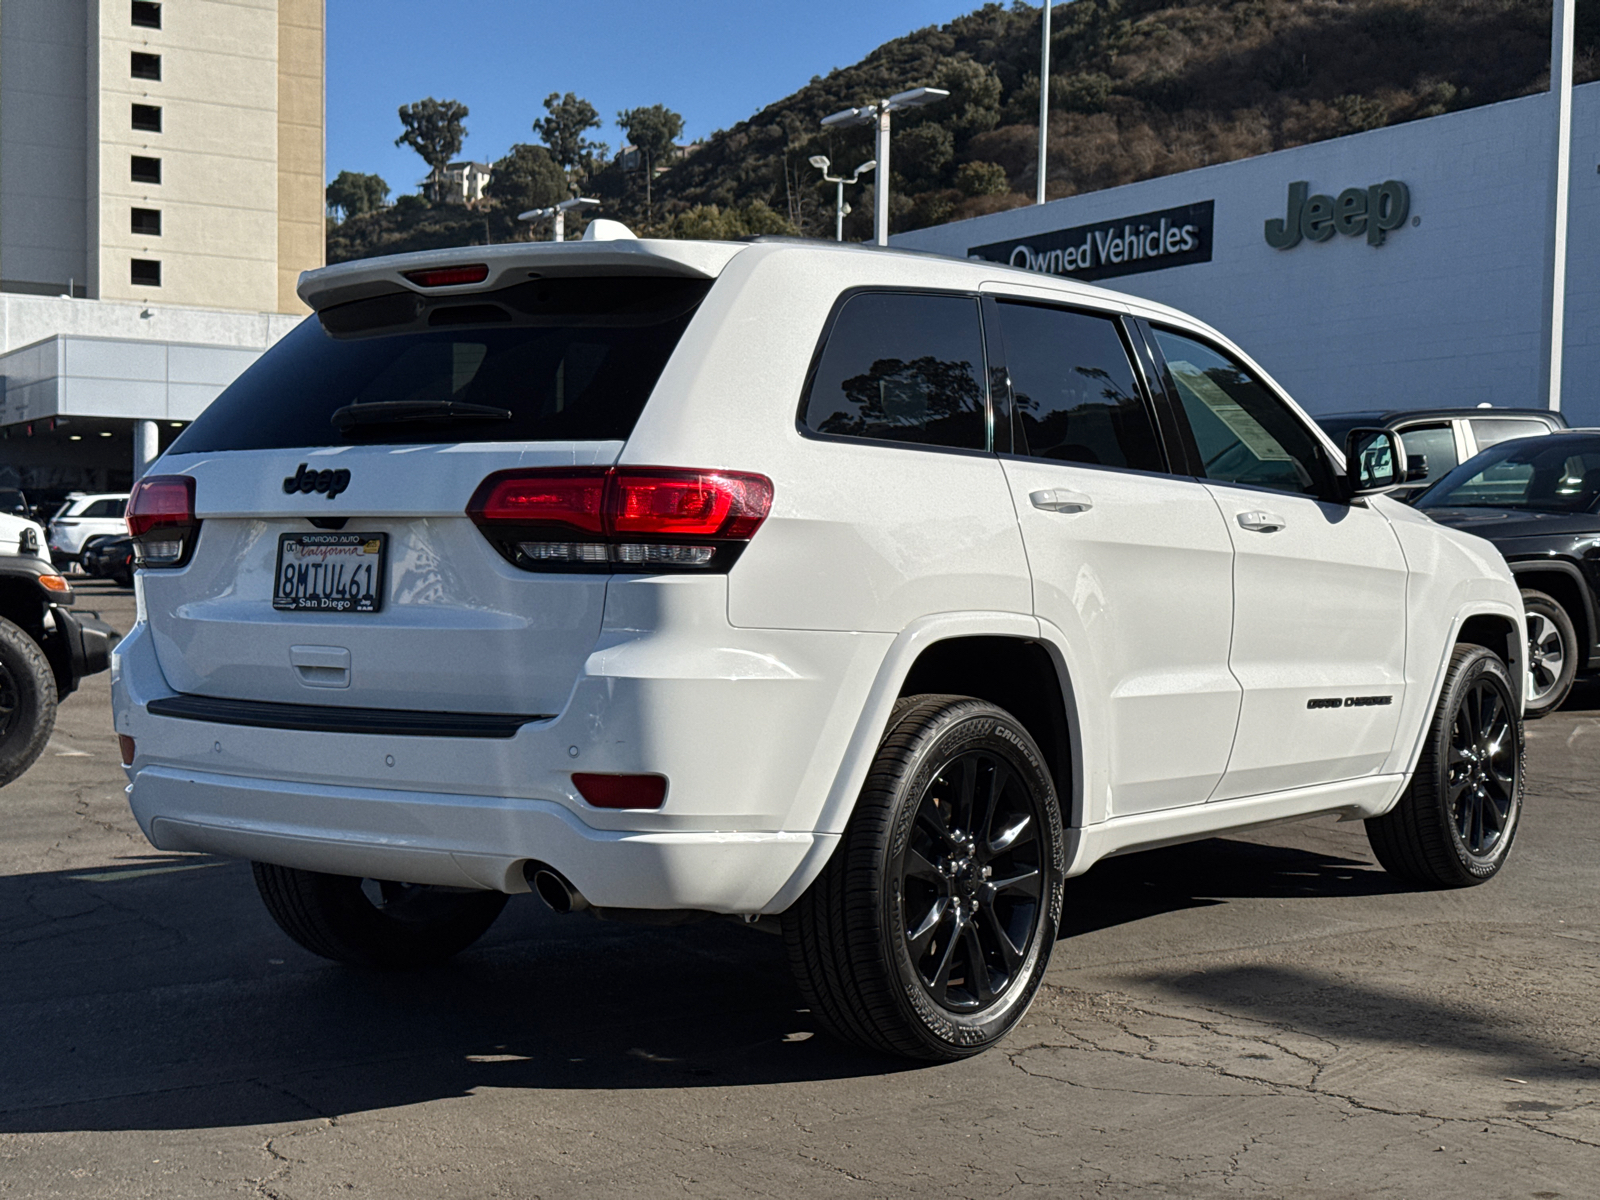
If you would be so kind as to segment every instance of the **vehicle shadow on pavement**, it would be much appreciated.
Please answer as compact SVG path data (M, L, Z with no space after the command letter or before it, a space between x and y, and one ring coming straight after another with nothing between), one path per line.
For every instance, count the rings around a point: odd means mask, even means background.
M1275 1025L1339 1045L1376 1042L1407 1049L1423 1047L1478 1062L1484 1072L1498 1076L1512 1075L1523 1081L1568 1081L1592 1085L1600 1080L1600 1065L1571 1046L1540 1039L1535 1025L1512 1019L1484 1004L1457 1004L1431 995L1426 974L1417 976L1415 990L1403 990L1329 971L1284 964L1220 965L1181 975L1140 975L1140 985L1149 985L1191 1005Z
M1349 897L1391 894L1410 890L1371 862L1295 848L1220 838L1103 860L1083 876L1067 881L1062 939L1167 913L1220 904L1231 898L1277 899Z
M416 973L390 974L345 969L301 951L269 920L244 863L154 854L113 868L0 878L0 1132L193 1128L271 1123L412 1104L490 1089L641 1089L773 1084L876 1075L910 1069L906 1063L860 1054L821 1036L790 979L781 939L723 918L666 929L551 915L533 896L515 897L481 943L444 966Z

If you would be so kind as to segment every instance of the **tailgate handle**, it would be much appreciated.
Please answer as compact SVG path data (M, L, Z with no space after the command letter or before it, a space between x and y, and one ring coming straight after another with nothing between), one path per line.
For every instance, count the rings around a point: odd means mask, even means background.
M290 662L303 685L311 687L334 688L347 688L350 684L350 651L341 647L301 645L289 647Z

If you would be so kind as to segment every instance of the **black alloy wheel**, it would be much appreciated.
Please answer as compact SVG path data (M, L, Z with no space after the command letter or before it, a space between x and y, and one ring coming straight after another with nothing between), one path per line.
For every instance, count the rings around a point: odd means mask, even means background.
M1448 756L1447 803L1456 835L1466 853L1476 859L1488 860L1507 833L1517 804L1520 776L1513 702L1494 678L1479 676L1460 699L1452 726Z
M22 706L22 697L14 676L4 662L0 660L0 742L7 737L18 718L19 711Z
M828 1033L869 1050L920 1060L949 1061L979 1053L1003 1038L1023 1017L1043 977L1061 920L1065 838L1053 777L1028 730L1006 711L977 698L920 694L898 701L841 841L822 871L782 920L791 967L814 1018Z
M1001 1000L1014 985L1038 929L1045 878L1040 831L1044 824L1040 801L1005 760L988 750L969 750L956 755L934 774L919 801L912 833L898 859L900 936L911 967L930 1000L951 1013L973 1014Z
M1412 779L1391 812L1364 822L1374 854L1387 872L1427 887L1462 887L1485 882L1501 870L1514 841L1522 808L1524 780L1524 738L1515 685L1505 663L1490 650L1474 645L1457 645Z

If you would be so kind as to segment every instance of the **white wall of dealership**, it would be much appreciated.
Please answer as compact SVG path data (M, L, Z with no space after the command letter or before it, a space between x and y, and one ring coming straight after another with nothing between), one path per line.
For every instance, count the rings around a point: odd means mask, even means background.
M1239 343L1313 414L1340 410L1492 404L1542 407L1541 368L1555 119L1553 97L1545 93L896 236L891 245L965 257L971 248L1211 200L1215 205L1211 260L1106 279L1100 285L1176 306L1199 317ZM1563 411L1572 425L1600 425L1600 84L1588 83L1574 91ZM1308 180L1312 192L1329 195L1394 179L1409 186L1411 219L1374 247L1362 237L1341 235L1280 250L1267 245L1263 222L1284 216L1290 182Z

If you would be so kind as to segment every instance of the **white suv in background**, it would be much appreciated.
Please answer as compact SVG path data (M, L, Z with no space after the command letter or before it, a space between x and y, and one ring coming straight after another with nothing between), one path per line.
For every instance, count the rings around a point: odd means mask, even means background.
M182 434L132 497L140 621L115 652L114 707L138 823L157 847L251 858L265 904L287 933L313 952L351 963L399 967L448 957L484 933L510 894L536 890L554 907L657 917L662 909L780 919L800 985L826 1028L871 1049L936 1060L980 1052L1021 1019L1060 929L1063 881L1104 857L1299 816L1364 818L1380 862L1409 881L1452 887L1489 879L1506 860L1521 810L1524 628L1520 594L1498 553L1381 495L1405 470L1394 434L1354 431L1348 457L1224 337L1178 312L1087 286L985 264L827 244L606 241L441 251L338 265L301 278L313 316L258 361Z
M88 542L96 537L121 536L127 532L124 514L128 494L116 493L71 496L50 519L48 525L48 545L52 559L59 565L77 562Z

